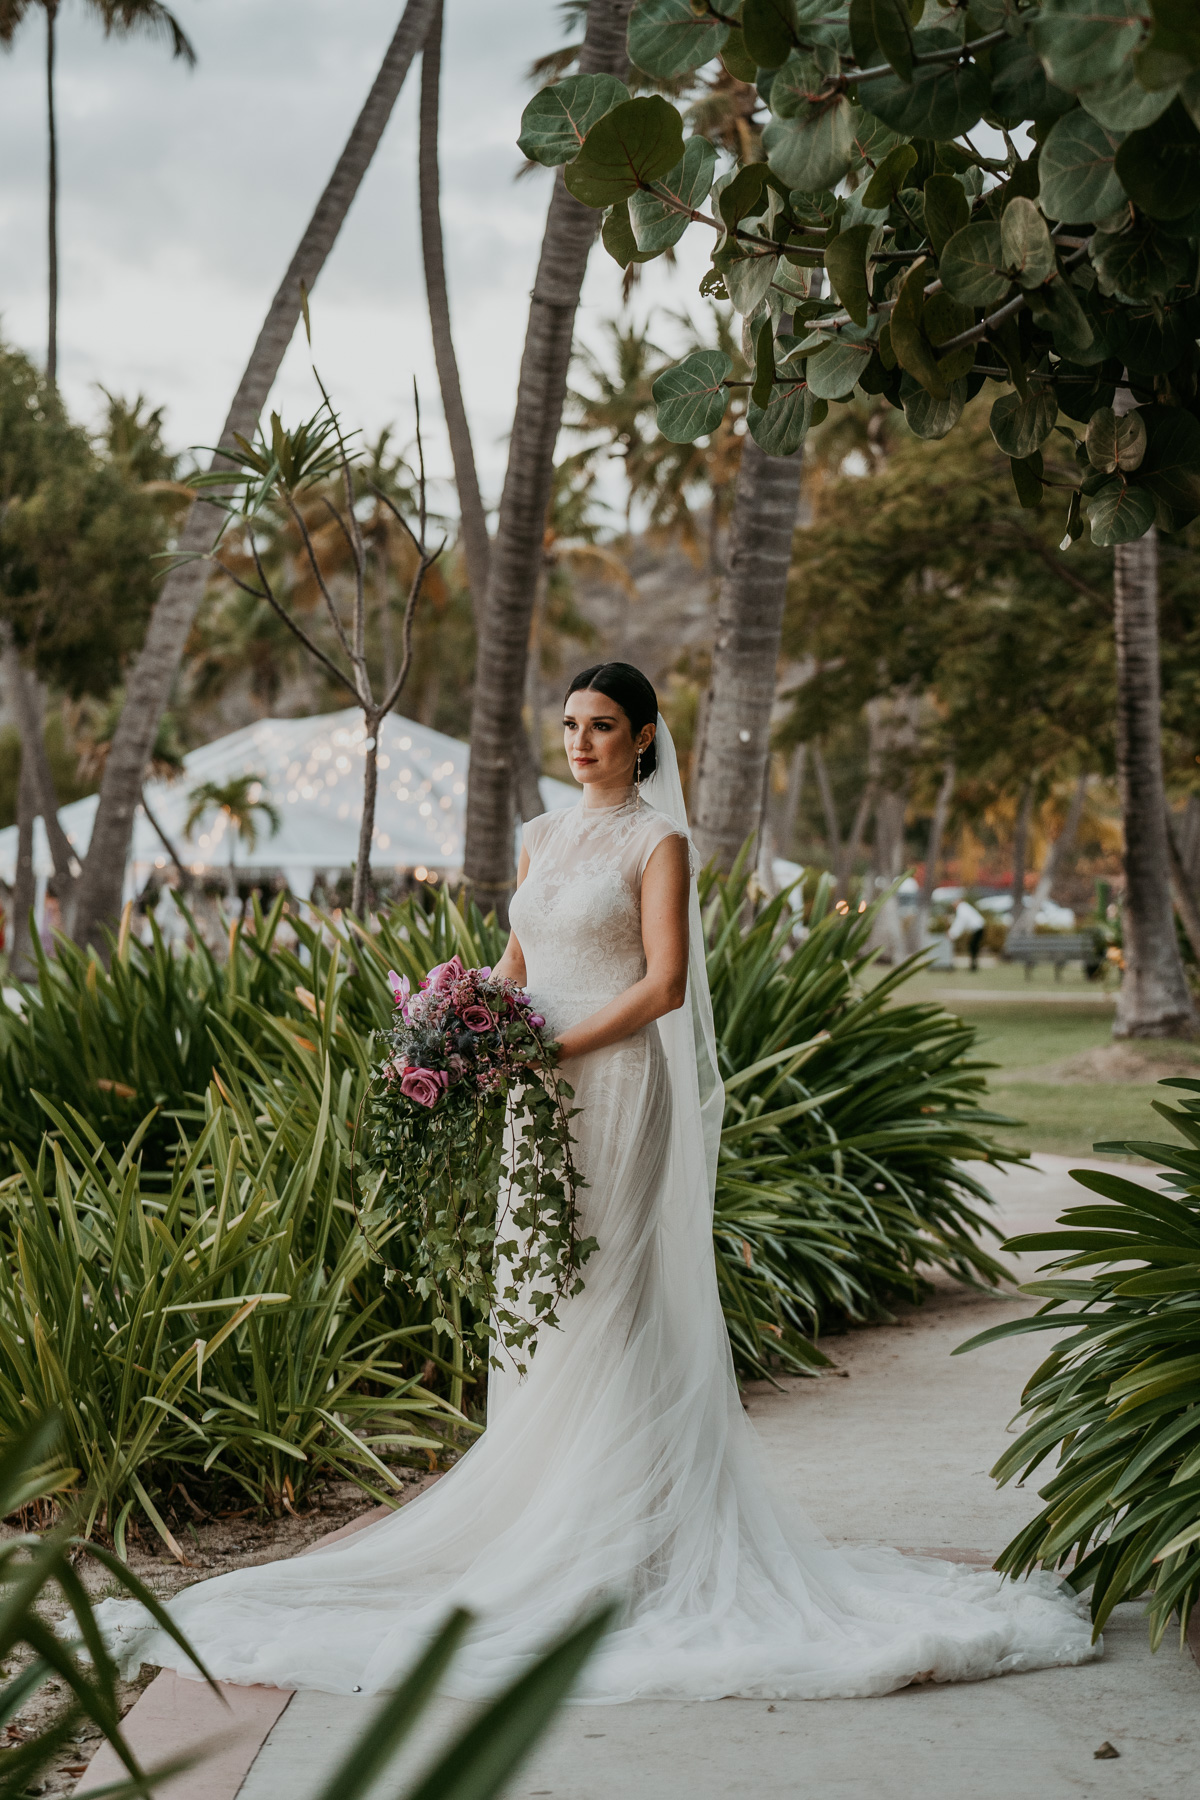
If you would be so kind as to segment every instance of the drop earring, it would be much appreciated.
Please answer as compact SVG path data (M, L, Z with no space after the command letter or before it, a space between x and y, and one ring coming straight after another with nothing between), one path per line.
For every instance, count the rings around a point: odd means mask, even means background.
M640 746L637 752L635 774L635 796L636 800L640 805L640 791L642 750Z

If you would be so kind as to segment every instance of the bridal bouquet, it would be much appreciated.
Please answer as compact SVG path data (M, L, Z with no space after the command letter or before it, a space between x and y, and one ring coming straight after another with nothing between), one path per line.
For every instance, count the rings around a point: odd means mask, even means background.
M464 1342L463 1302L473 1316L469 1329L482 1346L503 1344L522 1373L541 1325L557 1326L556 1305L582 1288L579 1270L596 1244L578 1237L576 1195L582 1183L572 1159L570 1088L555 1072L556 1046L527 994L514 982L493 976L490 968L466 969L457 956L431 970L414 993L408 979L389 973L396 1009L382 1061L373 1070L366 1117L368 1156L379 1176L375 1204L387 1220L387 1237L402 1253L397 1268L413 1292L436 1301L438 1326L452 1337L459 1356Z

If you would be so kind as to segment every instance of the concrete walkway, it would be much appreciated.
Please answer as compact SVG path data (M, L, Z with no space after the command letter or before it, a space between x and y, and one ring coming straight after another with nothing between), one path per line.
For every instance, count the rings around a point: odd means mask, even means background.
M569 1707L508 1793L518 1800L719 1800L750 1793L758 1800L878 1800L1182 1800L1195 1794L1200 1756L1200 1674L1191 1656L1170 1642L1151 1658L1139 1606L1129 1606L1110 1624L1102 1663L963 1686L913 1688L880 1700L823 1702L639 1703L615 1707ZM949 1353L970 1334L1026 1308L1023 1299L992 1300L944 1286L930 1304L893 1325L827 1341L843 1375L752 1390L748 1407L764 1438L773 1472L835 1541L872 1541L993 1556L1037 1507L1033 1492L995 1489L986 1472L1000 1452L1023 1381L1045 1353L1045 1339L1018 1340L955 1359ZM239 1800L309 1800L368 1719L375 1703L301 1692L280 1711L275 1690L259 1690L263 1742L240 1788ZM992 1180L1007 1233L1050 1224L1063 1205L1084 1194L1066 1175L1084 1160L1038 1156L1038 1169ZM472 1709L444 1700L372 1794L392 1800ZM162 1791L171 1800L231 1800L234 1790L197 1773ZM200 1735L178 1719L172 1741ZM1119 1754L1095 1760L1105 1743Z

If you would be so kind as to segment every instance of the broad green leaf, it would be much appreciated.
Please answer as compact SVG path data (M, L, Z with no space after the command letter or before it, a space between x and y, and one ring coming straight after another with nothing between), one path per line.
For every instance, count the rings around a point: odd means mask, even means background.
M694 352L681 363L661 373L653 384L652 394L656 404L659 431L671 442L686 443L712 432L723 418L728 402L728 391L723 385L732 365L730 357L721 351L709 349Z
M1026 401L1014 392L1002 394L993 404L989 420L992 435L998 447L1011 458L1022 461L1034 455L1050 435L1057 418L1057 404L1052 390L1038 383Z
M924 185L923 202L925 227L936 254L940 255L949 239L970 223L970 202L958 176L947 174L933 174L928 177Z
M751 401L746 414L747 428L754 441L770 456L790 456L800 449L811 423L813 396L802 379L774 386L769 405L763 409Z
M825 255L825 269L837 297L854 322L861 327L866 327L869 317L869 293L866 266L867 253L876 229L868 224L860 224L849 228L827 243Z
M767 204L768 167L763 162L747 164L721 186L716 196L719 215L728 232L733 232L743 220L763 213Z
M817 45L813 49L793 52L775 74L771 88L770 105L773 116L780 119L805 117L819 98L830 98L826 92L829 78L838 73L839 59L835 51L824 45Z
M1135 58L1137 78L1145 88L1155 90L1171 86L1185 79L1200 67L1200 11L1193 0L1151 0L1152 30L1149 41Z
M699 67L719 54L728 37L729 26L713 18L705 10L694 7L690 0L638 0L629 17L627 41L630 59L639 68L660 79L675 77Z
M1106 348L1133 373L1150 376L1166 373L1173 368L1196 335L1196 327L1189 317L1193 302L1174 303L1158 308L1158 317L1150 307L1135 309L1117 299L1094 295L1089 297L1089 309L1100 326Z
M1072 97L1049 81L1041 62L1023 33L993 46L991 52L991 102L988 110L1011 124L1053 118L1072 109Z
M751 401L762 410L769 406L775 382L775 340L770 318L764 315L752 328L755 376L750 395Z
M765 128L762 141L770 168L790 188L812 193L831 188L848 173L853 157L853 118L850 103L843 95L822 104L809 106L804 114L786 119L773 118Z
M1080 104L1105 127L1124 132L1146 127L1152 123L1170 106L1176 90L1172 88L1149 93L1137 80L1132 64L1126 63L1115 75L1093 87L1082 90L1079 95Z
M598 208L612 204L670 172L682 158L684 149L682 121L677 110L658 95L630 99L605 115L590 131L575 161L567 165L564 177L569 191L586 205Z
M1044 0L1029 26L1030 41L1043 62L1049 79L1061 88L1076 93L1117 74L1138 46L1143 32L1143 10L1138 0Z
M1151 220L1138 215L1127 229L1121 232L1095 231L1089 245L1089 255L1098 275L1102 294L1118 292L1134 300L1163 300L1190 273L1192 261L1185 241L1168 235Z
M604 248L622 269L650 260L656 252L639 250L630 219L628 199L615 204L606 212L601 233L601 241Z
M572 76L539 92L523 110L518 146L529 160L548 166L565 163L575 157L592 126L617 105L630 100L629 89L613 75L589 74Z
M1154 499L1145 487L1128 485L1120 476L1115 476L1082 502L1089 521L1092 542L1099 547L1110 547L1133 541L1143 536L1156 519Z
M1105 353L1104 346L1096 343L1092 327L1076 292L1067 277L1060 275L1032 293L1030 299L1031 310L1036 321L1052 333L1056 350L1064 356L1089 362L1103 361Z
M720 59L730 75L748 85L755 83L759 66L755 58L749 55L741 28L735 27L730 29L727 39L720 53Z
M976 126L989 102L989 85L985 73L973 63L940 63L916 65L911 85L893 75L862 83L857 90L859 104L903 136L947 140L958 136ZM925 52L954 47L958 41L950 32L937 28L914 33L915 50Z
M1138 468L1144 459L1147 442L1146 424L1141 412L1135 411L1119 417L1110 406L1093 412L1085 433L1085 442L1088 459L1092 467L1101 473L1112 474L1119 470L1128 473Z
M744 316L751 315L766 297L778 264L778 258L772 255L745 256L724 266L723 274L727 293L736 310Z
M1027 289L1039 287L1056 269L1055 249L1045 220L1032 200L1019 196L1008 202L1001 216L1001 247L1005 268L1022 287Z
M913 73L913 33L907 0L850 0L849 25L854 53L860 67L867 67L880 56L903 82L911 82Z
M935 353L923 326L924 298L923 289L930 270L928 260L923 257L912 265L897 295L889 322L891 347L899 364L937 399L945 401L949 398L949 385L938 366Z
M809 358L806 365L808 385L814 399L841 400L849 397L869 362L874 346L871 342L856 342L846 331L834 337L829 348Z
M1162 118L1147 128L1131 132L1116 152L1115 171L1123 186L1138 207L1156 219L1178 220L1194 210L1200 197L1200 133L1180 101L1176 100Z
M1061 222L1085 223L1106 217L1120 206L1125 195L1113 169L1114 157L1122 135L1107 129L1085 112L1077 110L1056 121L1042 147L1038 166L1040 183L1039 200L1046 217Z
M776 69L785 62L795 44L792 0L742 0L742 29L747 51L761 68Z
M928 297L923 310L923 324L926 335L938 351L937 361L943 380L951 383L969 374L975 362L976 348L974 342L948 352L942 351L941 346L970 329L975 323L975 310L943 290Z
M945 399L936 398L911 376L906 374L901 380L900 397L907 424L917 437L929 440L938 440L948 435L960 418L966 402L967 385L965 380L957 380L949 388Z
M1024 509L1035 509L1041 506L1044 495L1044 487L1042 479L1042 458L1039 452L1026 459L1010 458L1010 470L1020 506Z
M988 306L1003 300L1012 283L1005 272L1000 224L979 221L966 226L948 241L939 259L939 273L945 289L959 300L973 306Z
M684 234L690 221L686 213L675 210L654 192L640 189L628 198L629 214L639 251L657 253L674 245ZM708 139L698 135L687 139L681 162L656 184L658 191L664 190L684 206L697 209L703 205L711 188L716 159L715 148Z
M879 163L862 193L862 205L869 210L884 210L894 201L898 193L908 184L905 179L918 161L918 154L911 144L902 143L894 146Z
M1200 513L1200 421L1181 408L1156 406L1139 409L1138 415L1144 422L1147 434L1146 450L1136 478L1152 494L1158 509L1159 521L1165 529L1180 530Z

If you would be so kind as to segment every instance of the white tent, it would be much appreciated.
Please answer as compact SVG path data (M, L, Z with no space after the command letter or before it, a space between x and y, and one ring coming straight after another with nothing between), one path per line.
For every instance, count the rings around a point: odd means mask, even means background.
M352 708L318 717L262 720L195 750L185 758L185 774L175 782L148 781L145 792L150 812L194 874L224 872L230 864L228 821L222 813L208 813L190 837L184 829L192 792L202 782L225 782L239 775L255 775L283 820L276 835L262 816L257 816L258 844L252 852L238 839L233 846L234 868L250 871L282 870L292 891L307 898L317 872L348 870L356 858L362 807L365 730L361 712ZM393 714L380 727L378 763L379 773L372 866L379 870L456 871L462 867L468 745ZM155 869L168 869L171 857L143 807L137 809L125 892L138 893ZM82 858L90 839L97 801L95 795L61 808L60 819L74 850ZM34 828L34 868L40 901L53 866L40 817ZM15 878L17 827L0 830L0 878L11 884ZM578 790L545 777L540 790L548 811L574 804Z

